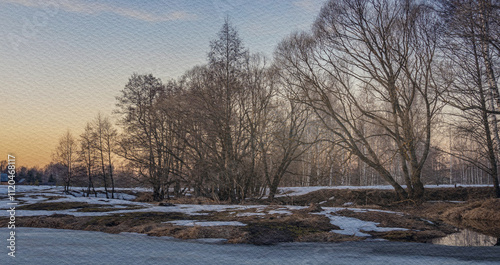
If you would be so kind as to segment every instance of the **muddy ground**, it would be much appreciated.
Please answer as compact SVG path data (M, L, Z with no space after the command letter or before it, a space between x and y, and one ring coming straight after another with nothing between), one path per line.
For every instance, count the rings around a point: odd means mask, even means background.
M179 220L199 220L201 216L196 216L173 212L140 212L113 214L114 209L105 205L68 202L53 203L49 202L32 204L19 207L18 210L56 210L75 209L86 212L111 212L104 216L77 217L70 215L55 214L48 216L19 217L16 221L16 226L84 230L112 233L131 232L142 233L152 236L170 236L182 239L207 238L225 238L230 243L250 243L260 245L267 245L282 242L335 242L364 240L365 238L352 235L345 235L329 232L340 228L331 224L328 216L313 214L323 209L321 207L344 206L383 210L387 211L354 211L346 208L331 214L379 223L378 227L395 227L408 229L404 231L377 232L365 231L373 237L396 241L424 242L456 232L458 228L470 228L484 234L500 238L500 199L491 199L493 194L490 188L462 188L427 189L424 203L419 205L409 202L399 202L394 199L394 192L387 190L321 190L294 197L288 196L280 197L272 202L265 200L250 200L247 204L266 204L269 209L276 209L282 205L311 205L308 209L292 210L290 215L274 214L239 216L225 212L207 212L203 217L203 221L239 221L247 226L182 226L165 222ZM215 204L207 198L180 198L171 200L168 203L199 204ZM137 200L148 201L148 194L139 195ZM7 223L8 218L0 218L0 222Z

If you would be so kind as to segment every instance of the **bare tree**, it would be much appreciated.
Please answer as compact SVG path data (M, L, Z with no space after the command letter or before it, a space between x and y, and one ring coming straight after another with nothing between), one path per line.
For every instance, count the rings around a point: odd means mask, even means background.
M498 108L498 90L490 47L494 42L491 37L490 26L493 14L492 1L476 0L468 0L466 1L442 1L441 11L443 19L446 23L445 42L443 46L451 62L446 66L453 80L453 85L449 90L444 100L460 111L451 113L455 118L456 122L452 123L456 132L456 136L467 140L467 144L454 148L452 154L481 169L491 177L495 190L496 196L500 198L500 190L498 178L498 150L500 142L496 115Z
M281 106L280 115L274 121L270 128L271 142L262 142L261 145L265 179L269 188L269 192L268 199L273 200L281 181L292 163L298 160L311 145L311 142L305 143L305 136L308 123L308 119L309 113L307 109L292 100L285 99Z
M114 199L115 189L115 179L113 169L114 171L113 154L116 152L117 138L118 133L109 119L109 117L105 117L102 124L103 128L102 127L103 133L103 140L104 144L103 145L108 164L107 163L109 177L111 182L111 195Z
M80 136L80 148L79 155L80 161L84 164L86 171L88 179L87 188L87 197L90 196L91 188L96 198L97 194L95 190L93 179L96 161L97 161L96 152L94 132L94 129L90 123L87 123L83 133Z
M186 127L186 155L191 161L191 173L196 193L211 196L217 200L240 201L249 196L263 193L266 184L275 192L290 164L299 156L300 138L307 123L307 119L302 107L284 97L278 98L278 84L276 74L266 66L266 58L258 54L251 55L243 46L234 27L226 20L216 39L210 44L209 63L205 66L198 66L187 72L180 83L185 87L186 91L181 101L185 101L184 106L179 106L179 112ZM273 168L278 164L278 169Z
M400 199L421 200L424 193L424 188L420 178L423 167L429 152L433 120L440 107L437 99L440 89L440 79L437 75L435 59L438 27L435 16L430 7L419 1L363 0L342 0L328 2L322 9L313 29L313 35L305 33L295 33L280 44L276 52L276 59L282 69L282 75L292 87L291 91L298 100L312 108L325 127L333 133L335 142L375 170L386 181L393 186ZM390 163L396 157L400 157L400 166L404 181L407 186L406 192L401 186L390 171ZM377 150L372 143L376 139L382 139L387 143L386 148ZM378 129L364 131L363 124L369 124Z
M111 198L114 198L114 187L113 170L113 166L112 155L115 150L115 144L117 133L109 119L109 117L103 117L100 112L96 117L93 122L93 132L95 141L95 145L99 155L98 160L100 163L101 174L103 181L106 197L109 198L108 191L108 185L111 184ZM110 182L108 184L108 177Z
M105 145L105 131L104 133L105 128L104 119L99 112L94 121L94 133L93 131L95 142L95 146L98 152L101 172L101 176L103 181L105 194L106 198L109 198L108 191L108 183L107 172L108 174L105 158L105 152L106 154Z
M64 191L69 192L71 184L73 169L77 160L77 144L73 136L69 130L59 139L59 144L56 148L53 158L55 162L63 165L66 169L66 173L63 179L65 184Z
M165 177L162 162L163 163L161 145L161 139L157 133L158 126L157 113L157 101L161 94L164 92L165 88L161 81L151 75L139 75L135 74L130 78L128 83L122 91L122 95L118 98L117 111L122 117L119 123L123 126L124 132L120 144L119 155L128 160L138 171L139 175L145 178L153 188L153 196L155 200L162 200L165 195Z
M49 177L48 183L49 182L50 182L57 185L60 181L60 177L64 175L66 171L65 167L61 164L52 162L45 166L45 175ZM26 173L27 169L23 167L21 170L20 175L21 177L26 175Z
M207 72L212 80L212 86L208 87L212 96L214 97L217 106L214 106L213 121L216 126L221 150L220 156L223 161L220 161L219 186L220 191L218 195L224 199L228 199L233 201L238 200L237 189L241 188L238 183L242 175L239 169L241 160L241 150L239 145L244 140L240 137L243 130L242 124L240 118L241 112L237 111L237 98L239 93L243 88L242 79L244 71L244 67L248 57L248 51L244 48L236 30L227 19L218 34L218 37L210 43L210 51L208 55L209 63Z
M177 139L183 132L181 121L176 111L176 95L182 91L177 90L175 82L170 82L166 86L158 79L151 75L138 75L134 74L122 91L122 96L118 97L118 113L122 115L120 122L124 130L119 145L118 154L129 161L130 165L136 169L139 175L145 179L152 187L154 200L163 200L168 193L168 189L172 183L177 183L182 175L182 167L185 163L180 151L184 142ZM112 139L114 134L112 129L108 126L104 119L102 124L103 132L103 150L108 151L108 158L110 154L111 142L107 143L107 139ZM108 164L111 169L112 167L110 158Z

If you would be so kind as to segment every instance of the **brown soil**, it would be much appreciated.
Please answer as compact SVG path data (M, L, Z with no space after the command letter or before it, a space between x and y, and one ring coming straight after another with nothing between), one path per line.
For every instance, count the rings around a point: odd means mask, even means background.
M319 203L324 202L320 206L342 206L346 203L351 203L355 206L359 206L374 205L382 207L386 207L392 205L397 205L401 202L397 200L397 196L393 190L384 190L362 189L356 190L338 189L323 189L298 196L287 196L275 198L275 202L279 204L296 205L308 205L312 203ZM425 190L424 201L468 201L473 200L486 199L494 197L494 190L490 187L459 187L455 188L429 188ZM265 203L267 200L260 200L259 203Z
M42 210L53 211L62 210L77 209L77 212L105 212L123 210L130 210L143 208L139 206L132 206L124 204L120 206L128 206L125 208L118 208L108 207L108 205L102 204L90 204L83 202L43 202L39 203L24 205L17 207L18 210Z

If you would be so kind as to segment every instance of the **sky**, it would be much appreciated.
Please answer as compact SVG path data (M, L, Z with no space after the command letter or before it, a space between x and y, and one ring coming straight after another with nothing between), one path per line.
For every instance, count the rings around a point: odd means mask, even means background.
M262 53L270 58L277 44L291 32L309 29L325 0L272 1L262 0L202 0L198 1L172 0L131 1L117 0L0 0L0 160L7 159L8 154L14 155L18 166L37 166L42 167L50 162L59 138L69 129L76 138L81 134L86 123L94 118L98 112L115 118L112 113L115 108L116 98L132 73L142 74L151 73L165 81L178 78L193 66L206 63L210 40L215 38L227 16L239 32L244 45L252 52Z

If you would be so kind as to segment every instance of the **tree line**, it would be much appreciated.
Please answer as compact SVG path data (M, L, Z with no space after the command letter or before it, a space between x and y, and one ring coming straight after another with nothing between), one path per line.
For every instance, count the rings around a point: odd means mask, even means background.
M500 103L497 74L500 51L499 0L441 0L437 1L409 0L331 0L324 5L310 30L292 33L278 44L271 60L246 48L236 29L227 19L210 45L206 64L193 67L179 78L165 83L151 74L133 74L117 98L115 114L118 120L115 125L107 118L100 115L87 125L77 141L69 132L61 138L54 159L66 168L65 185L69 190L75 164L83 166L88 177L87 194L92 193L95 178L99 178L107 193L114 194L114 161L123 161L130 173L152 188L154 200L162 200L172 195L180 195L189 189L194 195L235 202L267 193L272 200L279 186L284 184L313 185L360 185L391 184L399 199L420 201L424 196L424 183L452 183L458 167L474 168L476 173L469 180L492 183L499 198L498 159L500 144L497 119Z

